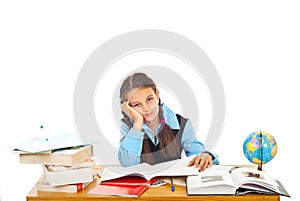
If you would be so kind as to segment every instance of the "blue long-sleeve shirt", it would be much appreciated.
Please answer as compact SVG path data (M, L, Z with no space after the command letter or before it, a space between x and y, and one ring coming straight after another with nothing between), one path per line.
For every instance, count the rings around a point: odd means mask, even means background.
M133 128L129 128L122 120L121 123L121 136L119 146L119 151L118 155L120 163L124 166L128 166L135 165L140 163L140 158L142 150L144 134L145 132L149 137L153 144L157 145L159 142L159 135L155 135L157 139L155 144L154 136L150 128L145 124L143 124L141 132L137 131ZM205 151L205 146L201 142L197 140L190 120L187 120L185 127L183 131L181 141L181 145L185 152L186 156L190 156L199 154ZM171 110L164 104L162 104L162 108L164 112L164 116L166 124L167 124L173 129L179 129L179 123L177 119L176 114ZM216 154L209 152L213 157L213 163L218 165L218 158ZM156 129L156 133L160 129L161 125L160 123Z

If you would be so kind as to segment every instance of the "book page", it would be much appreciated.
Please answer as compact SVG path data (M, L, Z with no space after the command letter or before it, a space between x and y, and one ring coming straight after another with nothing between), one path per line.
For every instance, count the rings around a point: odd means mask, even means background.
M226 185L235 187L235 186L232 179L230 174L226 171L218 170L213 171L211 170L209 171L205 171L200 173L196 176L188 176L187 180L189 184L190 187L194 188L210 186L219 186L223 185L226 186Z
M89 167L94 166L96 165L95 161L91 158L88 158L83 161L77 164L68 166L64 165L46 165L46 167L52 171L63 171L68 170L81 168L85 167Z
M220 194L234 195L236 190L235 186L230 173L228 172L228 168L225 169L227 170L213 170L211 169L207 171L201 172L196 176L188 176L186 180L187 186L187 191L188 195L222 195Z
M189 156L191 157L186 157L176 160L166 162L154 165L149 173L152 176L150 177L159 176L180 176L197 175L199 171L198 170L198 169L192 166L193 167L189 167L188 164L194 157L195 156Z
M198 169L197 169L193 167L188 167L187 165L188 163L191 159L191 157L184 157L184 158L157 164L152 166L146 163L144 163L128 167L118 166L116 166L106 167L103 172L100 180L103 181L118 178L123 176L127 176L131 175L144 177L145 179L149 180L154 177L159 176L181 176L194 175L198 174Z
M173 184L179 186L186 186L186 177L184 176L175 177L177 176L173 177L172 176L173 182ZM161 181L162 180L166 183L171 184L171 177L161 177Z
M17 150L25 152L34 153L43 152L51 150L59 149L63 148L80 146L84 145L77 136L77 135L69 133L61 133L63 134L53 135L55 136L50 136L47 138L36 138L26 141L11 145L10 146L13 150Z
M118 166L105 167L101 175L101 177L100 181L104 181L119 178L125 176L133 175L134 176L139 176L143 177L148 180L148 176L143 172L147 172L151 171L151 165L145 163L141 163L143 164L140 164L128 167Z
M253 190L256 185L255 189L259 188L259 186L275 191L277 191L277 184L275 178L265 172L261 171L251 168L238 168L233 170L231 174L232 174L233 180L238 189L238 187L240 187L252 189L253 187Z
M214 171L223 171L231 173L232 171L233 170L239 167L235 166L223 165L214 165L210 167L205 170L205 172Z

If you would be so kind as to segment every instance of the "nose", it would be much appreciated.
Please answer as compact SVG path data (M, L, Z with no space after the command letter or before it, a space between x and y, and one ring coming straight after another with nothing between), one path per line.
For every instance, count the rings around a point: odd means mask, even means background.
M146 113L149 111L150 111L150 106L146 104L144 104L143 107L143 112Z

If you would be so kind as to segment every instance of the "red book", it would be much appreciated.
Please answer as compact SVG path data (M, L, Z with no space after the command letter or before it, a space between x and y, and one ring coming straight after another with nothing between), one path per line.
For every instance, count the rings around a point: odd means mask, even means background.
M146 179L142 177L138 176L126 176L122 177L114 179L102 181L100 184L103 185L146 185L150 186L152 184L159 179L157 178L159 177L155 177L149 180L149 181Z
M109 195L121 196L134 197L138 197L145 191L150 187L147 185L111 185L99 184L88 192L88 194L92 194Z
M88 192L88 194L93 194L110 195L121 196L138 197L146 190L148 189L151 184L152 184L159 179L156 177L153 178L148 181L148 180L142 177L136 176L126 176L118 178L104 181L103 181L98 185Z

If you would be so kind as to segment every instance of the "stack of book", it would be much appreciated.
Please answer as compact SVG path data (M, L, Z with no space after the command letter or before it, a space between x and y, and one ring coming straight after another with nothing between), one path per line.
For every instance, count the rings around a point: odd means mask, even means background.
M37 139L24 143L18 144L17 148L13 148L13 152L19 154L20 163L27 164L41 164L43 168L44 174L42 180L37 186L37 190L40 191L61 192L76 193L80 191L90 183L95 180L96 176L94 173L93 168L96 164L93 158L93 147L92 145L76 143L72 142L72 144L67 144L69 142L68 138L63 137L66 143L66 144L62 143L58 146L56 142L57 138L61 139L61 136L55 136L54 138L48 139ZM30 148L26 144L35 146ZM42 144L38 144L39 140ZM18 147L24 148L22 150Z

